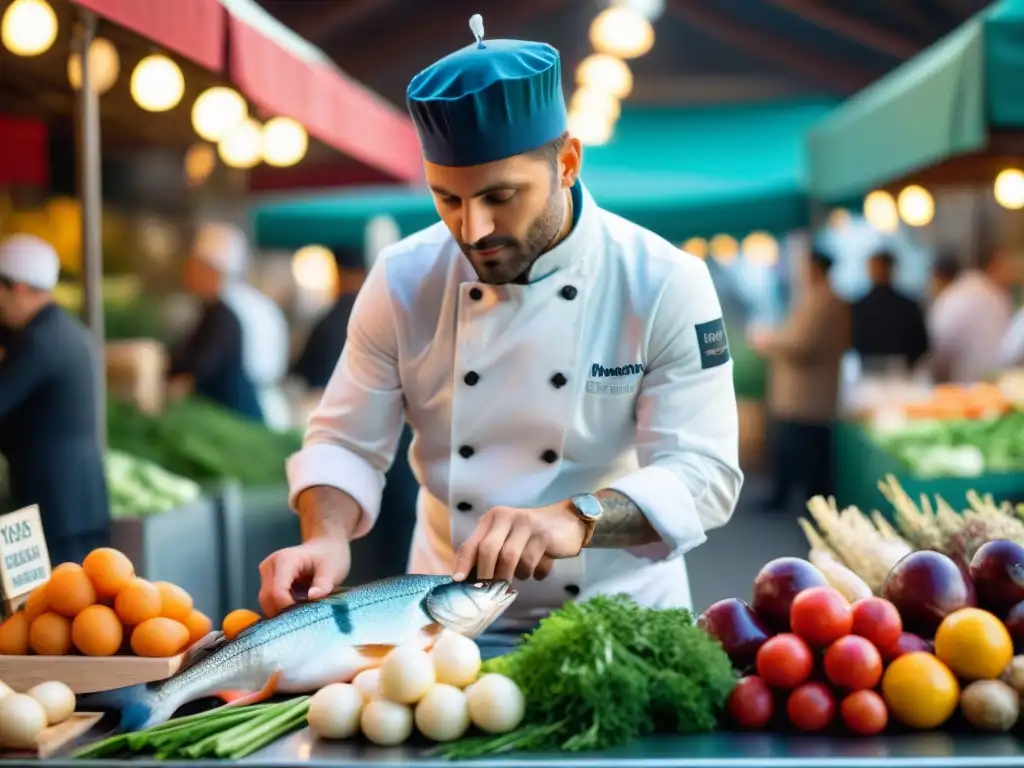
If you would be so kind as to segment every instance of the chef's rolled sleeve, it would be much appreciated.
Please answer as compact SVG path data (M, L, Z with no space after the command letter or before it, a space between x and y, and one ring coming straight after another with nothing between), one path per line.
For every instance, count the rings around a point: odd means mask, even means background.
M666 559L682 555L707 540L706 531L725 525L733 514L743 481L738 454L739 431L732 362L724 329L721 306L707 266L700 260L682 253L664 289L654 318L647 357L648 361L638 396L636 412L636 438L640 468L608 486L632 499L661 537L661 542L630 549L633 554L654 559Z
M330 486L346 492L359 503L362 513L353 535L357 538L369 532L379 514L386 473L394 458L403 425L404 407L398 364L398 343L386 276L386 259L382 253L371 270L355 302L349 322L345 347L320 402L310 417L302 449L290 458L287 465L290 504L294 510L299 494L313 486Z

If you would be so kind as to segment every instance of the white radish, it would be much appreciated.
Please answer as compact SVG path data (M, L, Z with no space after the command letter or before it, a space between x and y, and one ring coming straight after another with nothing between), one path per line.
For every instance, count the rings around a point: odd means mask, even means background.
M502 675L490 673L483 676L469 687L465 692L470 717L474 725L489 733L498 734L510 732L520 725L525 715L525 697L514 681Z
M433 663L428 653L414 646L396 647L386 655L381 664L381 688L384 698L402 704L414 704L420 700L437 681Z
M47 724L46 713L41 704L27 694L12 693L0 701L0 745L14 749L30 749L35 747L39 736Z
M383 698L383 694L381 688L381 672L379 668L373 668L362 671L353 679L352 684L359 689L362 694L365 701Z
M307 720L311 730L317 737L327 739L345 739L353 737L358 731L364 703L363 694L354 685L336 683L325 686L315 693L310 699Z
M382 699L369 701L363 709L360 721L361 730L368 740L380 746L396 746L406 741L412 733L413 727L413 713L409 706Z
M438 683L418 702L414 713L416 728L426 737L437 742L446 742L456 740L465 734L470 725L470 718L465 694L457 687L443 683Z
M444 683L460 688L464 688L476 680L481 668L481 655L479 647L475 641L456 632L446 631L436 642L431 652L436 673L437 682Z

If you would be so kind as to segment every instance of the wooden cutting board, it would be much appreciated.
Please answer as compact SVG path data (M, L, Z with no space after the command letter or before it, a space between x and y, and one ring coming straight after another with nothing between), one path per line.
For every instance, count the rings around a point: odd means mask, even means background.
M25 691L41 682L58 681L67 684L76 695L109 690L126 686L163 680L175 674L182 665L186 654L182 653L174 657L162 658L150 658L127 655L106 657L62 656L18 656L0 655L0 680L16 691Z
M35 757L43 759L48 758L56 754L85 734L99 722L103 717L102 713L76 712L63 722L45 729L40 735L35 750L0 750L0 758L7 759L22 757Z

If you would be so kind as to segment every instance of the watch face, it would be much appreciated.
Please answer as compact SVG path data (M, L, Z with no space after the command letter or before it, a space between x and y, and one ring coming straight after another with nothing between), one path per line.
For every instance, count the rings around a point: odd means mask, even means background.
M582 494L577 496L573 497L573 502L582 515L589 518L596 519L600 517L602 513L600 502L597 497L591 494Z

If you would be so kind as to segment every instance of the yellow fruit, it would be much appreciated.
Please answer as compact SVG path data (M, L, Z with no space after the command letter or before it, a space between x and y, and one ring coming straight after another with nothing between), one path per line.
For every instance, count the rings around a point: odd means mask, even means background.
M976 608L964 608L947 616L937 630L934 641L935 655L945 663L959 677L970 680L999 678L1013 659L1013 644L1011 636L1002 621L992 613Z
M193 608L193 599L184 589L177 585L164 581L153 582L161 597L161 616L183 622L187 619Z
M956 710L960 694L958 681L950 669L934 655L922 651L900 656L892 662L884 674L881 685L882 695L893 718L906 726L924 730L937 728L948 720Z
M120 620L113 609L102 605L93 605L86 608L76 616L72 623L71 634L73 645L85 656L113 656L119 651L123 641L124 631Z
M128 557L118 550L105 547L92 550L85 558L82 563L83 570L92 582L98 596L102 598L113 598L128 584L135 575L133 566Z
M7 655L24 655L28 654L29 623L25 611L21 610L13 614L0 624L0 654Z
M52 571L50 579L46 586L46 599L52 611L67 618L73 618L85 608L95 603L97 599L96 591L92 583L82 567L71 563L65 563Z
M225 616L222 625L222 630L228 640L234 639L240 633L253 624L261 620L261 616L253 611L246 609L236 609Z
M67 618L55 613L48 612L41 615L32 622L29 629L29 648L38 655L67 655L72 649L71 633L71 621Z
M132 651L138 656L151 657L170 657L176 655L187 647L189 638L188 629L181 623L165 617L156 617L143 622L133 629L131 636L130 643Z
M160 615L162 604L159 590L152 583L137 577L131 580L117 595L114 602L114 608L121 621L128 626L135 626Z

